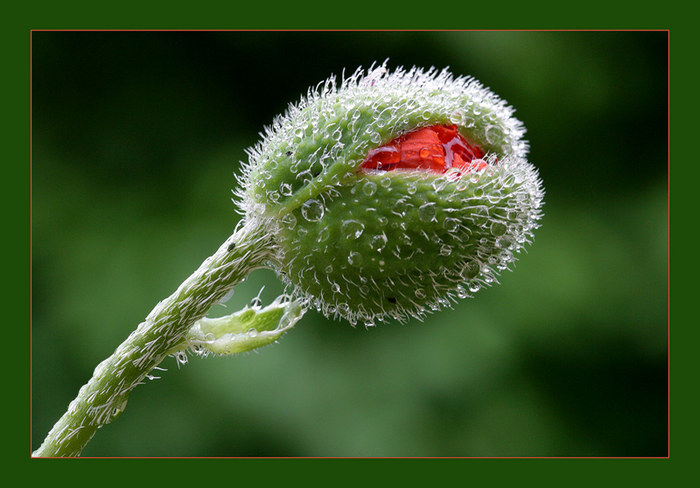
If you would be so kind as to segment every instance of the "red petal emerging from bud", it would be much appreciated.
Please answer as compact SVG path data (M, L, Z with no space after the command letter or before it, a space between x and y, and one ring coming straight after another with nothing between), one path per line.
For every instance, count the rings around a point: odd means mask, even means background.
M485 169L487 164L483 159L484 153L481 148L468 142L459 133L456 125L435 125L418 129L403 135L385 145L372 150L361 166L362 169L389 171L396 170L413 170L443 173L450 169L454 168L464 174Z

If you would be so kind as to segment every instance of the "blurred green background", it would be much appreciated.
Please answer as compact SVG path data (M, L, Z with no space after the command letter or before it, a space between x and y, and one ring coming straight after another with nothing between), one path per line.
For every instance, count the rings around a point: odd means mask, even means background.
M389 66L450 67L454 74L474 76L512 104L528 129L531 162L539 168L547 191L544 218L534 244L500 284L422 322L366 329L328 320L312 311L278 343L240 357L197 359L178 369L172 357L164 362L160 378L136 389L123 416L99 431L82 454L89 456L666 456L667 448L667 33L653 32L33 32L33 197L32 448L36 448L100 361L109 355L161 298L170 294L232 231L238 218L230 199L236 170L265 124L325 77L389 58ZM217 306L212 315L239 309L265 286L262 297L267 302L283 291L272 271L257 271L238 287L227 309Z

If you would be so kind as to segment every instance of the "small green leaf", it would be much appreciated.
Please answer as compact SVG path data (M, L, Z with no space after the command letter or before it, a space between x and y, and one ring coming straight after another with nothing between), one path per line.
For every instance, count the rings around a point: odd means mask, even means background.
M268 306L261 308L257 305L247 306L243 309L230 315L217 318L203 318L196 322L188 332L183 343L173 351L182 363L185 349L200 355L214 354L219 355L229 355L249 351L273 343L296 324L306 310L296 301L291 301L285 296L281 296Z

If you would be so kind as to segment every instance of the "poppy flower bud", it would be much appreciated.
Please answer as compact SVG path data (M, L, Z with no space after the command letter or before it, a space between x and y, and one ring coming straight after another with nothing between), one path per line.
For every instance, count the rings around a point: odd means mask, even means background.
M249 152L249 161L244 167L239 193L241 207L247 219L264 225L274 245L272 263L293 296L327 315L372 325L377 321L392 319L403 321L442 308L458 298L469 297L481 287L495 283L498 274L509 267L538 226L544 194L536 169L525 160L528 148L522 123L514 118L511 107L472 78L454 77L447 71L413 69L388 72L384 64L366 71L359 70L339 83L332 77L311 91L267 129L261 142Z

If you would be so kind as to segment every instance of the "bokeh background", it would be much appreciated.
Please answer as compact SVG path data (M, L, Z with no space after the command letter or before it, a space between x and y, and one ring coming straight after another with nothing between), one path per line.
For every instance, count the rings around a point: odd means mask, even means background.
M157 379L135 389L123 416L99 431L82 454L93 456L667 456L667 146L668 40L666 32L33 32L32 37L33 112L32 209L32 445L35 449L99 362L109 355L160 299L170 294L232 231L238 218L230 198L236 170L264 126L321 79L389 58L389 66L450 67L455 74L472 75L511 103L528 129L532 161L540 170L547 192L544 218L533 245L500 284L422 322L365 329L326 319L312 311L278 343L239 357L197 359L180 368L169 357ZM267 302L283 291L272 271L257 271L238 287L227 308L215 307L212 316L238 309L260 292Z

